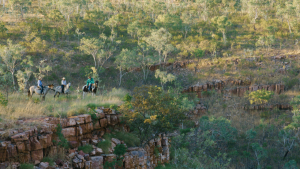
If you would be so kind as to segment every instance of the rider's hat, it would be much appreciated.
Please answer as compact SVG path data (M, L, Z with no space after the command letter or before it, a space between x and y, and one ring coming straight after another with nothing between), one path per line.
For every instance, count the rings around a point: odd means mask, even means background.
M61 78L64 80L65 80L65 77Z

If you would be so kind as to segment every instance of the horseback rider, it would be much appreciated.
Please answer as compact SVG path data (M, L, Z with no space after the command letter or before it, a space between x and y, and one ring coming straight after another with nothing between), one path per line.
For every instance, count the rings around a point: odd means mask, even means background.
M94 83L94 79L92 78L90 77L92 76L88 76L87 85L86 86L88 87L88 91L91 91L91 87Z
M42 78L40 76L38 82L38 87L41 88L41 93L42 95L43 91Z
M65 81L65 77L63 77L61 83L62 93L64 93L64 89L67 84L66 79Z

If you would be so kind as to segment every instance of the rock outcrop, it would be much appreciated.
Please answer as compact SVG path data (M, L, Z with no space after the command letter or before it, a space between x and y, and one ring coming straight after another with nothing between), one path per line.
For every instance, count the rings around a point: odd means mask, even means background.
M241 97L243 96L246 91L250 92L264 89L268 91L272 91L276 93L277 94L284 92L285 88L286 87L282 84L262 85L251 85L250 87L251 82L250 81L236 80L229 80L225 81L219 80L214 80L216 81L208 82L203 84L199 84L191 86L183 90L182 93L189 93L193 92L197 93L198 97L198 98L202 98L202 92L205 91L214 90L218 92L219 93L223 93L227 95L235 95ZM235 86L235 87L227 89L224 87L228 85L231 86Z
M60 124L62 128L61 132L68 142L70 147L68 156L67 157L72 163L65 161L61 161L57 162L57 168L66 168L71 167L81 169L102 169L104 164L108 161L112 161L115 156L111 154L104 154L101 148L96 147L99 141L103 141L102 137L106 132L110 132L110 128L127 131L129 130L127 126L120 123L120 115L116 114L114 110L102 108L98 108L96 111L97 120L92 120L91 115L85 114L62 119L51 117L43 118L43 124L41 128L33 127L29 130L15 130L8 133L9 137L3 137L6 131L0 131L0 168L5 168L9 165L14 164L17 168L20 163L32 163L42 168L48 168L49 164L47 163L41 163L42 159L50 154L57 154L59 147L57 144L60 140L57 134L57 125ZM136 148L129 147L127 152L124 156L123 165L125 169L134 168L155 168L158 163L164 163L169 161L169 148L168 137L161 135L159 138L149 141L148 145L144 148L134 147ZM87 154L77 150L78 146L82 146L89 144L93 145L93 151ZM124 142L115 138L111 138L112 145L109 149L111 153L113 152L113 148L118 144L124 144ZM154 148L158 148L159 152L158 155L154 153Z

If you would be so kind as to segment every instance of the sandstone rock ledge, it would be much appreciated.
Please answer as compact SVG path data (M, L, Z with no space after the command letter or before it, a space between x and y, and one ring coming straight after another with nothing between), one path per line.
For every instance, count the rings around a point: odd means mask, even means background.
M5 169L9 166L16 169L20 166L20 163L32 163L36 165L36 168L43 169L48 169L52 168L63 169L71 168L78 169L103 169L104 164L108 161L109 163L116 157L112 153L114 147L118 144L124 144L123 141L113 138L111 140L112 145L109 149L110 154L104 154L101 148L96 147L98 142L103 141L102 136L106 133L111 132L109 128L117 130L123 129L125 131L130 130L124 125L120 124L120 115L116 114L114 110L101 108L95 110L97 111L96 116L100 119L93 122L90 114L85 114L62 119L51 117L43 118L43 124L41 128L33 127L29 130L23 131L22 129L10 131L9 136L4 139L2 134L6 131L0 131L0 169ZM156 167L158 163L165 163L169 161L169 138L161 135L157 138L150 141L144 148L138 147L128 147L127 153L124 155L122 168L128 169L137 168L146 169L151 169ZM70 146L70 150L66 150L66 159L64 162L63 159L55 161L56 165L50 167L48 162L41 162L43 158L51 154L57 154L61 148L53 143L60 141L56 133L57 123L62 125L62 133L67 140ZM87 154L82 151L78 151L78 146L82 146L89 144L93 145L93 151ZM160 150L158 154L153 152L156 149Z

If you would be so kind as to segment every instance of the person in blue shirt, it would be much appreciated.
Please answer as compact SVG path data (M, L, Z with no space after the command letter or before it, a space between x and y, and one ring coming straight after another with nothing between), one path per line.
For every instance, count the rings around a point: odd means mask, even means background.
M41 93L42 95L43 91L42 78L40 77L39 76L38 85L41 89Z
M65 81L65 77L63 77L61 83L62 93L64 93L64 89L67 84L66 79Z

